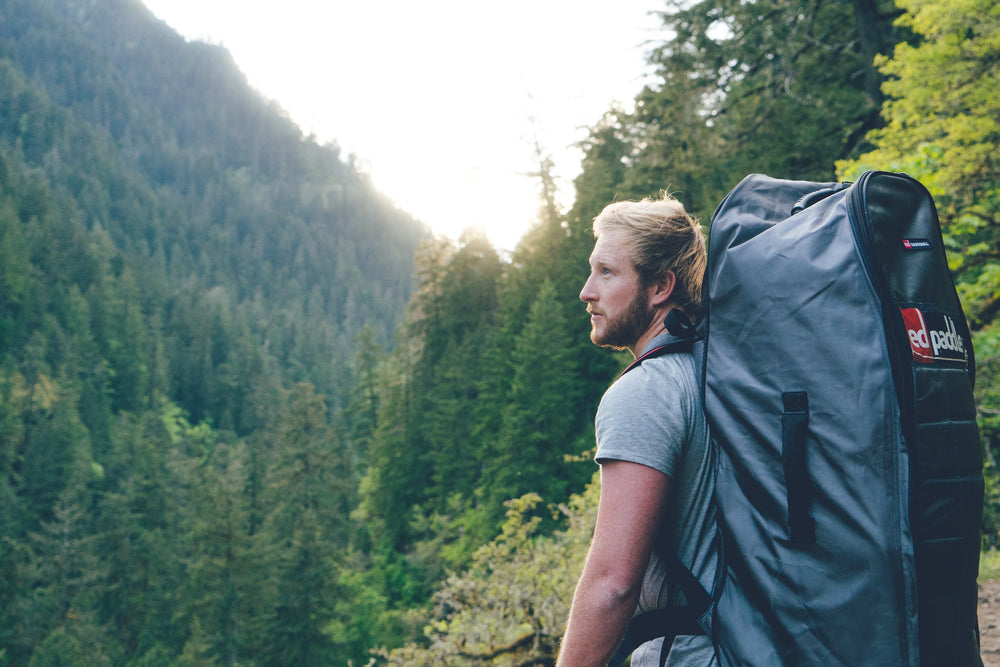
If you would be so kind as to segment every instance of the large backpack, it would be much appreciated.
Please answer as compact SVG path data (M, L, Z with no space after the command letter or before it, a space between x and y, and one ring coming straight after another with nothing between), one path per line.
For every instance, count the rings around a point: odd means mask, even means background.
M949 271L935 207L927 189L906 175L869 171L852 184L787 181L754 174L735 187L716 210L711 223L702 326L704 406L718 456L716 497L722 537L724 572L718 587L711 629L722 665L803 666L979 666L977 580L983 498L982 453L973 398L974 362L969 330Z

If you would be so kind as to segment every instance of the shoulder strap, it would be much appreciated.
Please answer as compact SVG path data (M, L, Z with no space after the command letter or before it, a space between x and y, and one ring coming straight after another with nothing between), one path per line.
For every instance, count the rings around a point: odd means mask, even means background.
M664 638L660 659L660 666L664 664L673 641L678 635L700 635L706 633L700 622L708 614L714 601L691 571L677 557L670 543L662 535L657 539L656 550L665 568L668 580L678 586L683 593L687 603L681 606L673 606L640 614L631 619L626 634L609 665L621 665L639 645L660 637ZM647 359L671 353L690 352L699 336L695 327L681 310L672 309L663 322L672 337L662 344L646 351L624 370L621 375L628 373Z
M687 602L685 605L673 606L647 612L633 617L630 621L625 635L609 665L621 665L640 645L657 638L664 637L659 663L663 666L675 638L679 635L704 635L706 632L701 622L707 617L713 605L713 600L691 571L677 557L672 549L661 550L657 549L667 573L668 580L676 584L684 594Z
M690 352L698 338L697 330L688 317L680 309L672 309L664 319L664 324L671 338L656 347L648 350L636 359L627 367L623 370L619 377L639 366L644 360L670 353Z
M634 361L622 371L619 377L638 367L641 363L647 359L670 353L685 352L690 352L694 344L694 340L672 340L664 344L648 350Z

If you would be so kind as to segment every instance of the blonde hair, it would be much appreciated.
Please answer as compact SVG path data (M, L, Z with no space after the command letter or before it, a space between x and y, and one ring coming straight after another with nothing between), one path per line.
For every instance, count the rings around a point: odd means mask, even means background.
M683 204L665 192L660 200L648 198L639 201L624 201L610 204L595 218L593 226L595 237L614 231L622 232L628 244L630 258L639 277L641 286L646 287L662 279L669 271L673 271L676 281L672 298L689 316L697 316L701 302L702 282L707 262L705 236L698 222L686 212Z

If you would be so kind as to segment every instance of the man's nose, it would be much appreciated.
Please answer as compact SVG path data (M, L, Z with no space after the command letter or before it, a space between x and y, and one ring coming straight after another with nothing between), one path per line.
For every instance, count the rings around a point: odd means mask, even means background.
M591 285L592 277L589 277L580 292L579 297L581 301L588 302L596 300L596 295Z

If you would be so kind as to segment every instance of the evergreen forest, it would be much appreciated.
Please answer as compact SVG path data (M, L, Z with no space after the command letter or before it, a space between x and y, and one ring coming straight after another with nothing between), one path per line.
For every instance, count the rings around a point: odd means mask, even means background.
M589 128L572 202L558 201L550 156L537 150L538 211L530 229L508 257L472 228L457 239L440 238L377 190L351 156L302 132L278 105L254 91L224 48L183 39L135 0L0 0L0 667L86 667L552 665L596 512L593 417L600 397L627 357L593 347L579 291L588 269L593 217L610 201L675 193L708 229L717 202L748 173L821 181L852 180L868 168L908 172L929 187L937 203L955 280L975 337L977 401L986 462L987 505L982 524L984 550L1000 540L1000 494L994 462L1000 450L1000 5L991 0L649 0L663 24L647 51L653 77L628 108L611 108Z

